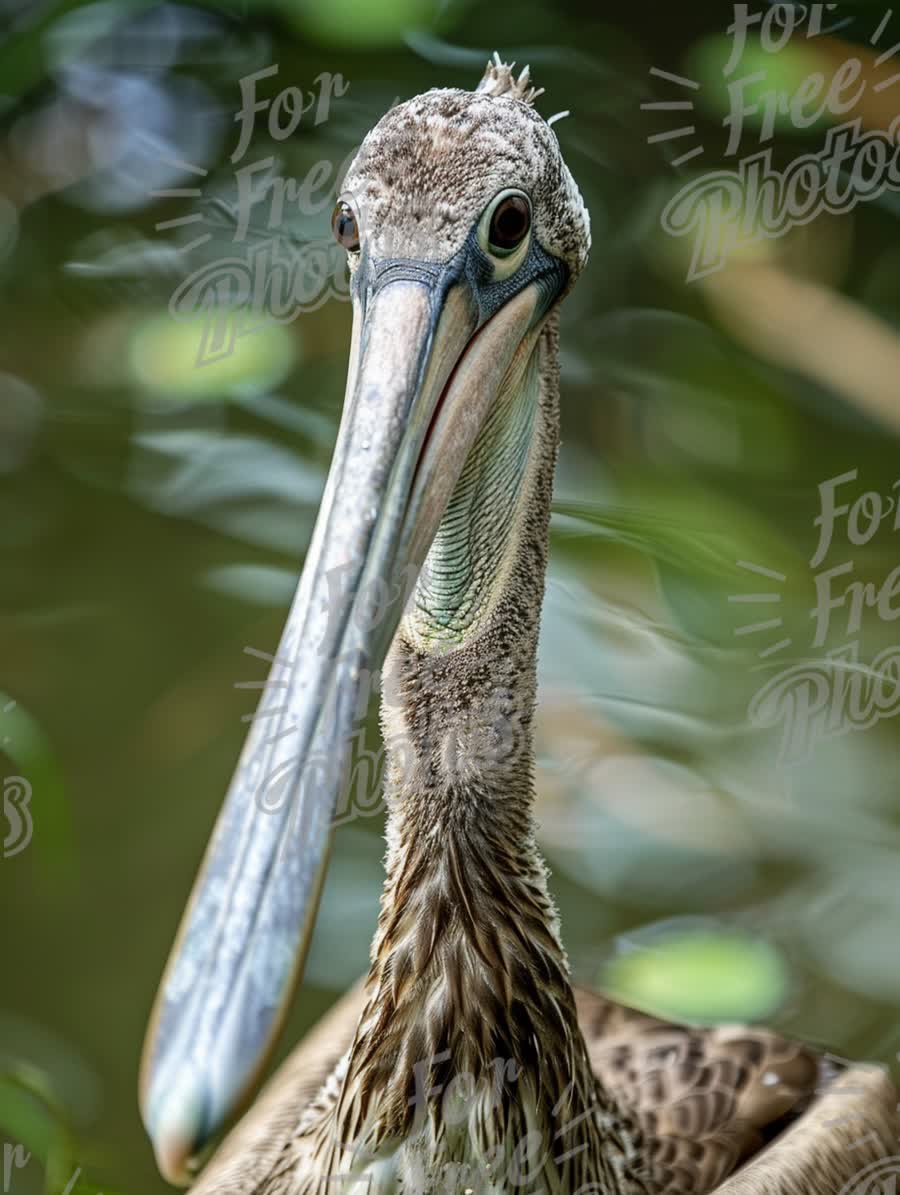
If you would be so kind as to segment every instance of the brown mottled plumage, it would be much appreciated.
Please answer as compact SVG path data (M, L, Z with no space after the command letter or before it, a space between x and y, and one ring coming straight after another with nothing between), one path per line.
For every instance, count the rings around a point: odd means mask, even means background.
M883 1068L860 1065L834 1076L805 1047L763 1030L744 1028L692 1029L664 1022L607 1000L593 991L574 989L580 1024L594 1070L608 1090L636 1109L661 1192L683 1195L714 1191L716 1195L838 1195L853 1175L894 1154L896 1137L895 1090ZM192 1195L285 1195L297 1189L299 1179L293 1170L298 1119L324 1086L349 1045L363 1009L363 984L357 985L338 1002L291 1055L217 1153L192 1190ZM851 1189L846 1195L876 1195L878 1188ZM765 1086L760 1078L772 1072L784 1080ZM719 1181L746 1157L732 1177ZM765 1148L760 1148L776 1131L780 1135ZM791 1120L791 1107L803 1111Z
M763 1030L735 1027L694 1029L666 1023L573 988L545 868L535 844L532 729L536 649L547 554L551 490L559 436L557 320L555 306L529 346L514 358L459 478L385 664L382 726L389 749L387 877L369 974L299 1046L195 1184L195 1195L296 1195L338 1189L378 1192L507 1191L618 1195L836 1195L854 1173L894 1151L896 1094L882 1071L863 1067L829 1078L811 1051ZM367 139L346 180L370 254L379 261L445 261L488 198L505 187L520 187L532 196L535 238L569 268L569 286L585 262L589 245L587 214L551 130L534 109L528 70L517 79L496 59L476 93L436 90L391 110Z

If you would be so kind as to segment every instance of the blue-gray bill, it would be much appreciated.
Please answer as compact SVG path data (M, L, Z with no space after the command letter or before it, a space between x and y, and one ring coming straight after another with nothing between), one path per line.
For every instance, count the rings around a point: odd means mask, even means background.
M141 1076L141 1110L162 1173L174 1183L190 1179L191 1159L250 1095L274 1042L308 947L327 861L334 810L341 793L361 697L390 644L415 574L427 553L460 472L505 373L529 353L547 297L531 284L484 321L464 279L445 270L397 271L381 286L362 260L354 289L353 337L343 416L315 531L272 670L189 902L158 995L146 1041Z

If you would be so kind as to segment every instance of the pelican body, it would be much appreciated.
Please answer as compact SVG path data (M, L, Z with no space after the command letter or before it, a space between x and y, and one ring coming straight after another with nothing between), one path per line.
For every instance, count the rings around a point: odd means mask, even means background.
M589 257L590 219L551 128L535 109L527 68L518 78L495 56L477 90L434 90L391 109L368 135L349 171L334 218L335 234L348 250L354 317L344 412L319 518L273 670L191 898L157 999L142 1068L142 1111L162 1172L175 1182L191 1177L191 1159L247 1100L277 1031L308 945L359 704L374 673L381 673L387 821L386 879L368 975L300 1046L199 1177L197 1195L299 1195L345 1189L380 1195L438 1192L635 1195L724 1192L730 1195L825 1195L893 1152L896 1093L877 1067L828 1074L810 1050L760 1029L674 1026L573 988L533 820L535 665L559 427L558 309Z

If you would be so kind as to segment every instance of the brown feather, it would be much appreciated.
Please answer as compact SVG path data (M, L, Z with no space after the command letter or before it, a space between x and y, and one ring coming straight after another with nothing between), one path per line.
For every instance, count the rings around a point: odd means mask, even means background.
M859 1065L835 1077L817 1094L821 1068L812 1050L765 1030L742 1028L692 1029L668 1023L626 1007L581 987L575 991L579 1020L594 1068L602 1083L637 1112L658 1191L683 1195L838 1195L845 1183L867 1166L893 1156L899 1124L896 1113L897 1093L884 1070ZM192 1195L287 1195L295 1189L292 1173L278 1165L289 1154L299 1121L322 1084L349 1047L365 1003L362 983L343 996L283 1065L195 1184ZM686 1100L691 1111L688 1124L676 1110ZM775 1086L761 1081L770 1071L781 1079Z

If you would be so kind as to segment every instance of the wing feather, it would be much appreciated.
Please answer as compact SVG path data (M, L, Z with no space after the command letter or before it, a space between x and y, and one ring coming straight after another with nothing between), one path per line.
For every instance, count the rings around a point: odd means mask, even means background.
M581 988L576 993L580 1021L597 1078L633 1113L644 1138L648 1164L658 1191L676 1195L838 1195L843 1184L868 1163L892 1155L897 1131L896 1094L886 1074L877 1067L856 1067L834 1078L813 1050L768 1030L738 1026L695 1028L668 1023ZM856 1153L847 1147L858 1138Z

